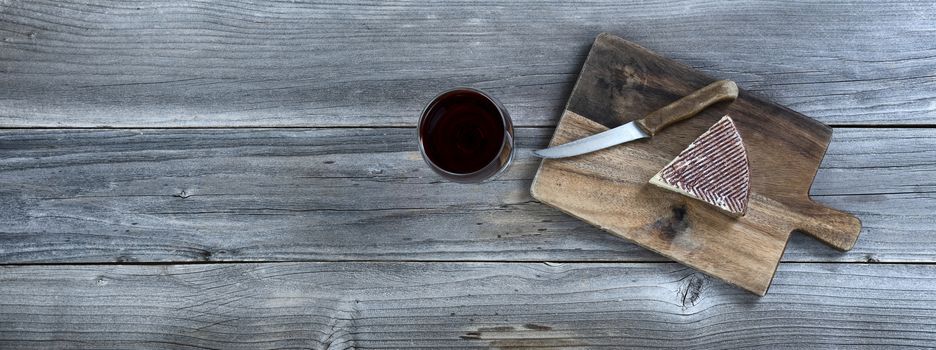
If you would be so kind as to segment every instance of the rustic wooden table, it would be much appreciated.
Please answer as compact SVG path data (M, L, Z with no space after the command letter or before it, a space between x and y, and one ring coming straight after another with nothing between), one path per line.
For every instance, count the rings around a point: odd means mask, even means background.
M936 7L930 2L632 2L602 0L580 3L535 1L449 2L428 5L421 1L370 2L8 0L0 5L0 349L151 347L223 349L286 348L496 348L805 346L936 347L936 30ZM538 162L529 151L546 144L594 36L603 31L614 33L834 126L834 140L811 192L817 201L858 214L866 227L854 250L841 254L799 234L790 242L768 295L762 299L667 260L531 200L528 188ZM423 104L440 90L457 85L479 87L502 99L516 121L519 146L516 163L505 176L484 185L461 185L439 180L420 160L412 129Z

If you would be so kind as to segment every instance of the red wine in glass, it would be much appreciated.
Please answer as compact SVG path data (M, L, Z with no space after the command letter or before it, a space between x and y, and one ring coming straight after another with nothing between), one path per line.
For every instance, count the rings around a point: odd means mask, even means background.
M511 160L513 152L513 130L511 121L507 112L497 100L478 90L467 88L458 88L441 93L427 105L422 114L418 126L419 148L424 159L435 172L452 181L466 183L478 183L493 177L507 168Z

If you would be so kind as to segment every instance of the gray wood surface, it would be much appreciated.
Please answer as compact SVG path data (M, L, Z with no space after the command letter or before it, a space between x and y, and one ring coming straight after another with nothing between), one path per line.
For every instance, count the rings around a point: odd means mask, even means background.
M0 262L223 261L258 260L344 260L629 261L658 260L662 258L532 200L528 190L538 162L529 152L548 143L551 128L518 128L518 157L509 172L495 181L478 186L448 183L431 173L417 153L412 128L327 128L323 129L155 129L133 130L8 130L0 132ZM812 190L817 201L854 213L864 221L864 231L853 251L842 253L796 234L787 249L784 261L843 261L936 262L936 236L934 230L936 203L936 129L836 129L833 141Z
M252 349L275 348L360 349L393 347L410 349L475 348L520 349L655 347L666 348L734 349L742 347L826 348L855 347L871 349L936 346L933 296L936 291L936 265L782 264L768 296L761 298L710 279L676 263L617 264L467 263L346 263L306 263L134 266L25 266L0 268L0 315L0 347L21 349L42 348L94 348L163 347L197 349Z
M0 126L98 127L413 125L423 104L442 89L460 84L482 88L502 99L520 126L554 125L593 37L602 31L615 33L719 78L736 80L739 85L822 121L834 124L934 124L936 113L934 72L936 45L933 33L936 10L931 1L681 2L659 2L600 0L586 3L557 1L424 2L420 1L366 2L225 1L175 1L40 0L0 2Z
M540 1L422 2L219 0L117 1L101 0L0 0L0 149L0 349L61 348L116 348L240 349L479 348L524 349L654 347L687 348L936 348L933 297L936 285L936 79L936 7L930 1L718 1L651 2L602 0L583 2ZM865 227L853 251L839 253L806 236L794 235L767 296L760 298L662 258L531 200L528 190L537 163L528 152L546 144L594 36L609 31L836 127L834 139L811 191L819 202L857 214ZM416 151L413 126L421 106L442 89L460 85L483 88L504 101L518 127L518 162L503 177L481 186L442 182L425 167Z

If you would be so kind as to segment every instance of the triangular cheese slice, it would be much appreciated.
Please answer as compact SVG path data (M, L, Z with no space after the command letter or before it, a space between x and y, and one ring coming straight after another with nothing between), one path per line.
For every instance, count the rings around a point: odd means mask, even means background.
M733 216L740 216L746 213L750 188L750 171L746 150L740 135L730 116L725 116L694 141L674 159L650 180L651 184L667 189L710 204Z

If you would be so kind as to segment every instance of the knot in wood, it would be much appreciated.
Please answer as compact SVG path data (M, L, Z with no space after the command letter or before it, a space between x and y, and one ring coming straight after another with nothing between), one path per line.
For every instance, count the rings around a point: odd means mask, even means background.
M697 273L692 273L682 279L679 291L679 302L684 309L694 306L700 301L706 279L704 275Z

